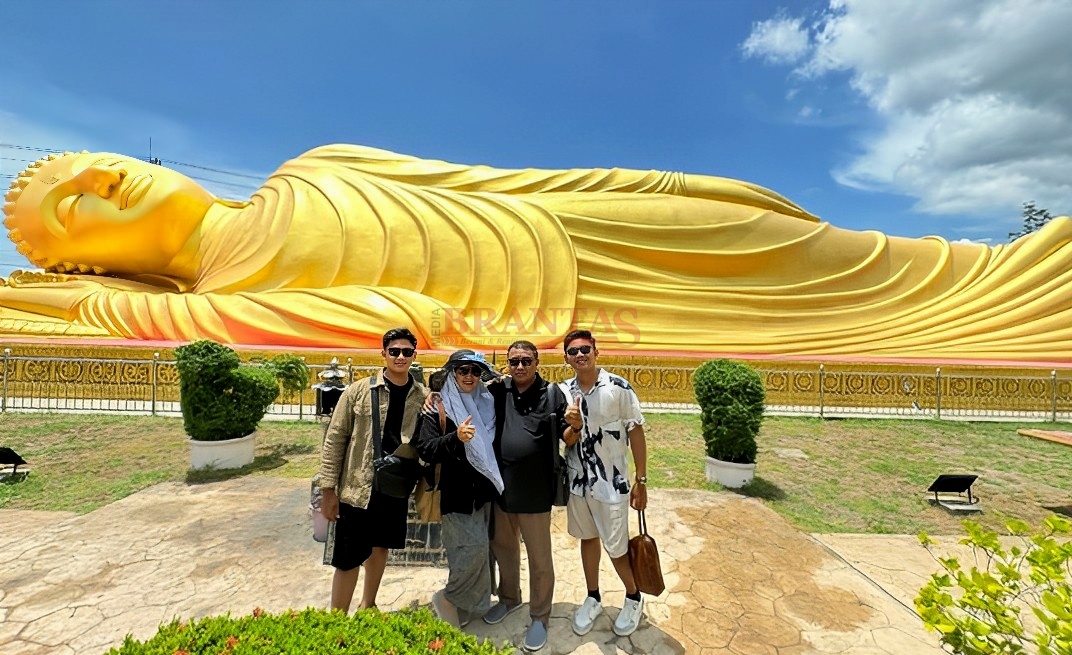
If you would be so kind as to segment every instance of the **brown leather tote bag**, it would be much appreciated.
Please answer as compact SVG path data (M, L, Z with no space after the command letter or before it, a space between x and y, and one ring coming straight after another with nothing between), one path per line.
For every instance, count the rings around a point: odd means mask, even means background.
M656 596L661 594L665 588L657 546L655 541L647 532L645 516L644 511L638 511L639 517L640 534L629 540L628 552L635 582L640 592L650 595Z

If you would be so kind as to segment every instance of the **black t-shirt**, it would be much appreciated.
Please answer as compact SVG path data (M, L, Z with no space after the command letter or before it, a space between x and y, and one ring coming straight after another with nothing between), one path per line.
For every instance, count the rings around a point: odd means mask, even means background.
M387 414L383 422L382 435L382 450L384 455L392 453L402 445L401 433L405 407L406 398L412 385L412 378L408 378L405 385L395 385L385 377L384 380L390 395Z
M476 470L468 460L464 444L457 437L457 426L449 417L445 417L445 430L441 432L438 410L423 411L418 418L418 426L413 444L424 461L441 465L439 488L441 492L440 505L443 514L454 513L469 514L499 496L493 484L486 476ZM417 484L426 484L425 480Z
M499 502L504 511L518 513L540 513L550 511L554 489L554 455L561 433L565 428L564 413L567 405L565 398L556 385L549 384L538 375L532 385L520 394L510 379L488 385L496 401L496 428L495 451L504 483L504 491Z

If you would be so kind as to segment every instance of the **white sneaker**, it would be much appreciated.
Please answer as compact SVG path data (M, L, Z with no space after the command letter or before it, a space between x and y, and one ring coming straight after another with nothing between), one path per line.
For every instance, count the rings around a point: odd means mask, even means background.
M642 595L640 601L635 601L628 598L625 599L622 609L614 623L613 630L616 635L621 636L629 636L636 630L639 625L642 615L644 601Z
M581 636L588 634L592 629L596 620L603 610L601 603L589 595L580 607L575 611L572 626L575 633Z

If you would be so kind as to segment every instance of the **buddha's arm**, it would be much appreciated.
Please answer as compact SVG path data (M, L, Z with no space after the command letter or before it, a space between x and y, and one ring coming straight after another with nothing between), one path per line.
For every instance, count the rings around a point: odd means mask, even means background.
M103 328L76 323L74 319L76 307L100 288L100 284L92 281L81 281L74 277L47 273L28 273L18 272L7 278L0 278L0 335L110 336Z
M184 341L206 338L226 343L379 348L385 330L403 325L414 330L422 348L490 343L535 331L550 343L569 327L546 329L531 316L519 319L504 313L475 324L474 318L431 297L405 289L386 287L345 286L319 290L301 289L229 294L196 294L144 290L145 286L117 279L67 276L59 281L0 286L0 321L0 333L35 334L65 332L137 339ZM69 330L58 330L61 325L71 326Z
M282 345L350 345L354 347L379 347L384 324L414 326L422 313L431 316L435 306L421 295L403 291L345 288L323 291L300 290L246 294L190 294L145 290L138 285L111 278L67 278L40 282L15 281L0 288L0 317L14 324L3 331L21 333L56 332L51 326L60 323L120 338L183 341L207 338L227 343L276 343Z
M613 168L579 169L499 169L486 166L469 166L437 160L427 160L366 147L337 145L318 148L302 156L325 158L366 174L418 186L427 186L461 191L512 194L528 194L573 192L658 193L734 202L772 210L790 216L815 221L815 217L785 198L763 187L727 178L674 172Z

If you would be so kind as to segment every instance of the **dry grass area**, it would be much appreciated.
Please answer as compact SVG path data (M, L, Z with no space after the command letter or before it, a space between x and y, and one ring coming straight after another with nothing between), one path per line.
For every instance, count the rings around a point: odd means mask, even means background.
M986 511L976 519L1000 531L1006 517L1018 517L1036 525L1055 507L1072 505L1072 447L1018 436L1016 423L969 423L910 420L827 420L799 418L769 418L762 429L757 480L739 493L758 497L803 530L824 533L840 532L961 534L960 519L928 504L924 490L939 473L975 473L981 477L974 487ZM30 462L33 472L23 482L0 482L0 508L60 510L84 513L167 479L193 484L240 475L308 477L315 471L323 427L318 423L262 421L256 462L239 471L188 473L186 438L179 419L128 416L0 413L0 445L12 447ZM704 455L698 415L652 415L648 416L649 474L653 486L719 489L704 479Z

